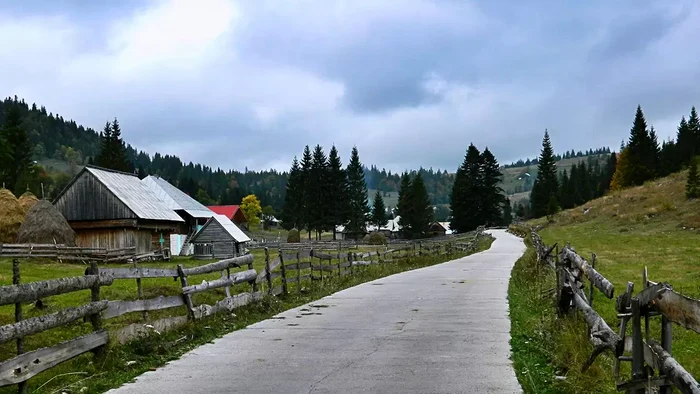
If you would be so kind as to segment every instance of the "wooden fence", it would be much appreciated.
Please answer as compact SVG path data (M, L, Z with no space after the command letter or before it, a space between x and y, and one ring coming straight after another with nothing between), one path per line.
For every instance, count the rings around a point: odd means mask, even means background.
M162 331L221 312L227 312L261 299L264 295L273 296L289 293L288 284L297 283L296 289L300 292L302 283L352 274L362 266L394 261L421 255L446 255L474 250L482 233L481 228L471 240L456 242L416 242L379 248L375 251L359 251L330 249L278 249L276 258L271 261L270 254L266 248L265 269L259 273L253 268L253 255L246 255L188 268L181 265L171 268L143 267L136 263L126 267L99 265L94 258L83 276L61 278L35 282L21 283L20 260L13 260L13 285L0 286L0 306L15 304L15 322L0 326L0 344L16 341L17 347L16 356L0 363L0 387L17 384L19 393L26 394L26 382L39 373L87 352L92 352L97 360L102 359L107 342L125 342L152 331ZM76 322L81 318L89 319L93 333L25 353L23 341L25 337ZM91 289L91 302L41 316L23 319L22 304L86 289ZM137 300L109 300L101 298L100 289L122 280L136 280ZM143 279L179 280L180 294L144 298ZM130 313L141 313L141 323L134 323L108 331L103 328L103 322ZM226 296L212 305L204 304L196 305L192 297L196 294L223 288ZM149 319L149 312L186 306L187 314L157 319ZM221 277L195 284L188 280L197 275L218 273ZM231 287L240 284L250 286L250 291L232 293ZM259 290L263 282L268 286L265 292Z
M617 390L632 393L651 392L652 388L658 388L660 393L670 393L673 386L683 393L700 394L700 385L672 356L672 323L676 323L687 329L700 333L700 300L693 299L675 292L670 284L653 282L648 278L646 266L643 273L643 290L634 295L634 282L627 282L626 292L616 298L616 309L620 320L619 332L614 332L593 308L594 287L609 299L614 297L614 285L595 269L596 255L592 255L589 262L568 245L557 252L552 253L558 245L547 247L537 233L532 229L531 238L538 262L556 270L556 295L558 312L563 315L574 309L581 311L583 317L589 327L589 340L595 349L583 367L584 372L594 362L597 356L606 350L612 351L616 358L614 373L618 381ZM649 319L660 316L662 329L660 342L652 339ZM624 382L620 377L620 366L622 362L631 362L631 377ZM588 282L589 288L586 296L584 280ZM627 332L630 326L632 332L630 337Z
M60 244L0 244L0 258L4 257L9 258L40 258L70 261L80 260L81 261L95 261L110 262L125 261L134 257L136 248L132 247L116 249L77 247L73 247Z

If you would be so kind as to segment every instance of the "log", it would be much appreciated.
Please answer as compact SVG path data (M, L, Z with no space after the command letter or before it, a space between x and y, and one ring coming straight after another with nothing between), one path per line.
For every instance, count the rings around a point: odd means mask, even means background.
M283 259L285 262L296 261L297 259L297 251L287 251L285 250L281 252Z
M693 376L684 369L669 353L665 351L661 345L654 341L649 341L649 346L658 359L658 364L662 373L683 393L690 394L700 394L700 386Z
M107 308L107 301L97 301L79 307L71 308L67 308L55 313L23 320L19 322L0 326L0 343L4 343L14 339L21 338L34 334L72 322L86 316L95 314Z
M182 288L182 293L188 295L212 289L229 286L240 283L247 282L257 279L257 272L253 269L249 270L238 272L227 277L222 277L222 278L210 281L202 281L202 284L187 286Z
M312 268L314 270L330 272L334 271L334 270L336 267L325 265L313 265Z
M667 289L659 295L659 298L651 301L653 308L664 315L668 319L686 328L694 331L700 334L700 301L680 294L676 292L667 284L662 284ZM658 286L660 284L654 284L652 287Z
M253 262L253 255L248 254L248 255L241 256L223 260L216 262L192 268L183 268L183 272L185 276L189 276L203 274L220 271L231 268L236 267L241 267Z
M263 269L258 276L256 280L257 283L261 283L265 278L267 273L267 269ZM281 263L278 257L277 259L276 259L270 263L270 272L275 270Z
M112 284L114 279L111 275L101 273L98 275L90 275L75 277L62 278L28 283L18 285L0 286L0 305L4 305L38 300L50 296L73 292L92 288L96 284L103 286Z
M100 271L111 275L116 279L129 279L152 278L157 278L178 277L178 273L176 269L153 268L141 267L131 267L129 268L101 268Z
M612 299L614 295L614 286L604 276L599 273L583 258L567 245L561 251L562 258L572 263L574 267L580 269L593 284L597 288L606 295L607 298Z
M337 255L327 253L323 253L317 252L315 250L313 258L317 258L323 260L329 260L333 259L337 257Z
M42 372L79 355L96 348L107 344L108 340L108 332L103 330L84 336L60 343L51 347L38 349L18 356L0 363L0 386L15 384L25 381Z
M107 309L102 312L102 317L106 319L113 318L127 313L143 311L150 311L166 309L186 305L182 297L182 296L160 296L156 298L142 300L124 301L108 301Z
M311 263L309 262L305 262L303 263L299 263L285 264L286 269L289 270L302 270L311 268Z
M121 344L124 344L134 339L144 337L154 333L159 334L179 327L187 323L188 319L188 315L183 315L181 316L177 316L169 317L148 322L147 324L141 323L134 323L124 327L120 328L114 332L114 339Z
M235 309L261 299L263 295L259 292L253 293L242 293L231 297L227 297L222 300L217 302L214 306L203 304L194 308L194 319L200 319L217 313L226 312L230 312Z

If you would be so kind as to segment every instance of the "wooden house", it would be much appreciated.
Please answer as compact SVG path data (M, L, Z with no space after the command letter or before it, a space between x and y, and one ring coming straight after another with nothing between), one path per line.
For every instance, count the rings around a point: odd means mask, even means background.
M136 253L145 253L170 247L170 234L176 231L184 220L159 199L136 175L89 166L79 172L53 202L54 206L62 213L76 234L76 245L86 247L96 247L114 249L136 246Z
M207 208L214 212L225 216L240 228L248 229L248 220L242 210L241 210L239 205L217 205L215 206L208 206Z
M446 229L446 224L443 222L432 222L429 227L428 234L431 236L445 236L448 230L449 230L449 226L448 225Z
M183 255L188 255L192 254L191 245L190 241L196 232L201 229L204 225L215 213L188 195L159 176L148 176L141 181L148 186L158 198L165 202L167 206L181 217L184 221L178 228L171 238L171 243L173 254Z
M194 246L194 257L203 259L214 258L230 258L241 254L243 244L250 241L250 238L227 217L223 215L215 215L192 237L191 242Z

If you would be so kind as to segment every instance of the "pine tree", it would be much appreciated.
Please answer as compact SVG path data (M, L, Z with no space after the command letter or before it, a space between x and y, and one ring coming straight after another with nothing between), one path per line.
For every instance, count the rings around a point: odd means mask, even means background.
M541 217L550 214L550 201L552 196L556 199L559 187L558 182L556 164L554 159L554 155L548 132L546 130L543 140L541 153L539 159L537 177L533 186L530 199L534 217Z
M349 164L346 170L347 180L348 208L349 206L348 219L346 227L349 233L358 236L363 235L366 231L366 225L369 212L367 190L362 163L360 162L359 155L357 148L353 147Z
M327 197L329 204L328 221L332 228L334 241L336 238L336 226L345 223L347 217L348 209L346 186L346 178L338 152L335 146L332 146L328 159L328 170Z
M30 170L32 166L32 146L27 133L22 124L22 115L18 106L12 106L6 113L4 124L0 130L0 141L4 141L6 144L4 151L4 161L0 156L0 176L5 184L6 188L11 190L18 196L26 190L26 185L22 181L27 179Z
M501 207L505 199L502 188L499 185L502 179L502 174L496 158L486 147L481 156L481 162L482 168L481 172L482 176L479 197L480 195L481 217L480 223L485 225L496 224L502 221Z
M112 148L111 152L112 156L112 166L109 168L124 172L130 172L130 164L127 157L126 148L125 144L121 136L121 129L116 117L111 126L111 140Z
M696 109L693 105L688 121L688 128L689 132L692 136L692 142L693 144L691 149L689 149L691 155L688 164L694 159L696 155L700 154L700 120L697 113Z
M559 199L562 209L568 209L573 208L574 204L572 195L570 192L571 182L567 170L565 170L562 172L559 190Z
M694 154L695 137L688 124L684 116L683 116L677 129L676 144L676 152L680 165L684 166L689 164Z
M411 228L411 238L421 238L425 236L433 219L433 212L431 202L421 174L418 172L411 182L412 194L412 217L410 218Z
M640 185L649 180L654 178L656 171L655 164L658 160L655 156L656 149L653 145L651 137L647 128L647 124L642 111L641 106L638 105L633 125L630 131L630 137L626 149L629 168L629 180L632 185Z
M686 186L686 198L692 199L700 197L700 175L698 171L698 163L700 159L697 157L690 162L689 168Z
M414 206L413 201L413 190L410 176L407 172L402 175L398 196L398 201L396 209L396 214L398 218L398 223L404 236L408 236L412 235L411 220L413 216L413 210Z
M502 205L502 210L501 225L506 226L510 225L512 223L513 219L512 213L513 209L511 205L510 200L506 198L503 202Z
M678 152L678 147L674 141L663 141L660 154L660 171L659 176L666 176L672 173L680 171L681 161Z
M658 141L658 137L652 124L649 134L651 146L649 148L650 162L653 166L654 170L654 176L656 177L660 176L663 171L660 165L661 163L661 148Z
M384 201L381 191L377 191L374 197L371 218L371 223L378 228L380 228L386 225L388 221L388 216L386 211L386 207Z
M303 192L303 208L301 211L300 221L301 225L300 231L305 228L308 232L308 238L310 241L313 222L314 208L310 201L313 199L313 195L311 179L312 156L311 151L308 145L306 145L302 156L301 165L301 181Z
M602 172L599 187L600 195L602 195L608 191L611 187L611 183L616 170L617 162L617 154L613 151L608 158L605 166Z
M468 148L462 165L458 169L453 186L450 200L452 215L450 227L453 231L459 233L471 231L483 224L482 204L483 202L480 195L483 189L483 174L482 157L478 149L472 143Z
M313 208L311 211L311 223L313 228L316 232L316 238L319 239L323 230L329 229L330 203L328 200L328 165L326 156L321 146L317 144L313 152L310 176L309 181L309 190L311 198L308 202Z
M103 130L100 135L101 141L101 145L100 152L97 157L96 161L98 166L105 168L112 168L113 158L112 131L112 127L111 123L107 122L106 123Z
M304 200L303 179L302 172L297 159L295 155L288 177L284 204L282 212L282 222L285 229L290 230L294 228L299 229L301 226L301 219L304 206Z
M617 157L615 170L610 185L610 190L616 191L632 185L631 176L631 170L628 157L628 149L624 148Z

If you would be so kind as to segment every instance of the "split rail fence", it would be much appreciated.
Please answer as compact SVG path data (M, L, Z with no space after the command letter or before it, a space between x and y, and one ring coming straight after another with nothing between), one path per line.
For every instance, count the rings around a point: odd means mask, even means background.
M364 252L316 249L279 249L273 261L267 248L265 256L265 269L258 273L253 267L254 258L250 254L193 267L186 268L181 264L171 268L144 267L136 263L126 267L112 267L103 264L98 266L98 258L93 258L83 276L68 277L35 282L21 283L21 262L16 258L13 262L13 285L0 286L0 306L14 305L16 322L0 326L0 345L16 341L16 356L0 363L0 387L18 384L18 393L27 393L27 381L38 374L85 353L92 352L97 362L104 357L106 345L111 341L123 343L153 331L160 332L222 312L227 312L261 299L264 295L273 296L289 293L289 285L297 282L296 291L301 291L303 283L352 274L363 266L384 263L421 255L447 255L475 250L482 233L481 229L468 241L442 243L434 242L417 242ZM25 351L23 338L76 322L82 319L91 322L91 333L36 350ZM64 308L56 312L34 317L24 318L22 304L35 303L48 297L62 295L90 289L90 302L78 306ZM101 297L101 289L123 280L135 280L138 298L134 300L111 300ZM180 281L177 292L150 298L144 296L143 279ZM115 329L105 329L104 322L131 313L141 313L141 322L124 325L114 324ZM196 305L195 295L210 292L223 288L224 297L211 305L203 303ZM187 314L149 319L149 313L180 307ZM214 273L220 273L220 277L193 284L193 277L205 275L210 279ZM249 286L246 292L239 288L232 290L237 285ZM266 291L260 290L264 283L267 287Z
M77 247L73 247L60 244L0 244L0 257L11 258L35 258L54 259L62 261L93 261L110 262L125 261L134 257L136 248L132 247L116 249Z
M556 271L556 296L558 313L563 315L575 309L581 312L589 328L589 340L595 349L583 367L584 372L590 367L598 355L608 349L616 356L614 374L618 382L616 390L634 394L650 392L670 393L673 386L683 393L700 394L700 383L672 357L672 337L673 323L700 334L700 301L678 294L669 283L661 283L650 281L645 267L643 273L642 290L634 295L634 282L628 282L625 292L616 298L617 316L620 320L618 332L613 331L610 327L593 308L594 287L609 299L614 297L614 285L595 269L596 255L592 254L590 262L581 256L568 244L558 251L558 245L546 246L539 235L532 229L531 238L538 262ZM661 319L661 337L658 341L652 338L649 321L656 317ZM620 377L621 362L631 362L631 377L623 382ZM586 280L589 286L586 294ZM632 331L630 337L628 327Z

